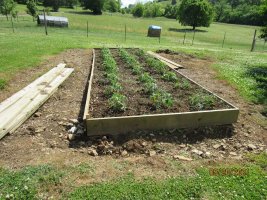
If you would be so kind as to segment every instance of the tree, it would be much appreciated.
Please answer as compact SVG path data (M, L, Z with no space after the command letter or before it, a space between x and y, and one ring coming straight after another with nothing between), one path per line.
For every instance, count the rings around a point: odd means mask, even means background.
M133 9L132 12L133 16L138 17L142 17L144 13L144 8L143 4L139 3L137 3Z
M101 15L102 14L102 10L104 5L104 0L82 0L82 4L84 8L85 9L89 9L93 11L93 14L97 15Z
M200 26L209 27L211 22L212 22L213 16L213 9L211 4L206 0L182 0L182 1L179 8L177 18L182 25L188 25L193 27L193 31L195 28Z
M34 0L28 0L26 4L27 4L27 13L31 15L33 18L33 22L34 20L34 19L37 15L38 9Z
M163 15L164 13L164 9L162 9L160 5L154 2L152 3L146 3L144 6L144 12L143 16L146 17L159 17Z
M6 15L7 21L8 19L8 15L12 13L15 10L16 4L13 0L1 0L0 3L0 13L3 13L1 14Z
M106 10L112 12L119 12L120 10L120 6L121 6L119 1L115 0L105 0L104 5L104 10Z
M176 0L172 0L171 3L171 5L174 5L178 2Z

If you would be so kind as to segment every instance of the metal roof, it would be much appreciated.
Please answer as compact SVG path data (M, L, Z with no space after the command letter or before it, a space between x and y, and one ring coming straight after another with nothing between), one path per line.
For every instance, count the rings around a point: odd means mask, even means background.
M52 16L46 16L46 20L49 21L54 21L67 22L68 24L68 18L64 17ZM38 15L38 17L40 20L44 20L44 16L42 15Z

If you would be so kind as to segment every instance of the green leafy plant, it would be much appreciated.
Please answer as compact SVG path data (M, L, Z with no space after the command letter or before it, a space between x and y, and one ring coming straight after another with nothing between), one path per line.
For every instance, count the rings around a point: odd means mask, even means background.
M111 85L107 86L107 87L104 92L104 94L108 97L112 96L112 94L116 93L120 93L118 92L122 91L122 86L118 83L114 83Z
M111 109L115 112L121 112L126 110L126 102L127 98L123 95L116 93L115 92L109 100L109 105L110 109Z
M145 93L150 95L151 94L152 94L158 90L157 84L153 82L148 82L144 84L144 91Z
M6 86L7 84L6 80L2 79L0 79L0 90L3 90Z
M139 78L140 81L144 83L152 83L156 81L154 80L153 77L150 76L149 73L146 72L142 74L141 75Z
M185 79L184 79L180 85L181 88L185 90L192 88L191 87L191 85L189 81Z
M163 80L171 82L176 82L178 79L175 73L173 72L165 72L162 77Z
M207 94L196 94L189 97L190 110L203 110L212 109L214 107L215 103L215 97L211 95Z
M172 106L173 106L173 99L171 95L172 94L167 93L163 91L158 91L154 93L153 93L150 98L151 98L151 102L152 101L154 106L158 109L162 107L164 107L168 108Z
M157 73L163 74L165 73L167 69L165 64L158 60L149 56L146 56L146 61L149 66L155 69Z

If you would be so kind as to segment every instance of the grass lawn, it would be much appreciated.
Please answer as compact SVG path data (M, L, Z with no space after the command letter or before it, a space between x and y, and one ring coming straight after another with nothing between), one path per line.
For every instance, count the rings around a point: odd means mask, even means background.
M50 165L32 166L21 169L17 171L2 169L0 167L0 199L45 199L47 193L56 195L53 198L74 199L72 200L83 199L150 199L252 199L256 200L265 199L267 195L267 178L266 168L267 154L256 155L252 154L247 156L248 160L241 164L236 163L231 165L222 163L209 166L201 164L192 164L192 169L195 173L189 176L188 175L176 177L172 177L157 181L156 177L148 177L138 181L131 173L112 181L83 186L77 186L75 183L79 180L73 180L78 176L82 177L94 170L92 166L85 163L70 167L57 168ZM217 170L216 174L211 175L212 171Z
M39 27L33 21L31 16L25 15L25 5L18 5L21 15L18 22L14 22L15 29L15 33L12 33L11 22L6 20L4 16L0 18L0 46L1 50L0 59L0 88L3 89L13 74L22 69L35 66L48 56L58 53L66 49L73 48L112 47L121 46L138 47L152 50L169 48L175 50L190 53L202 57L210 57L215 59L216 63L214 66L218 70L221 77L228 80L239 89L240 93L248 99L256 102L263 103L266 99L266 78L262 77L258 78L258 72L263 70L266 74L267 58L267 54L262 52L263 46L256 46L256 50L262 50L250 54L250 49L253 33L259 27L214 23L208 28L199 28L195 37L194 45L192 45L193 32L187 32L185 44L183 46L184 30L191 27L183 27L175 20L163 18L157 18L153 19L149 18L134 18L130 15L113 14L107 13L101 16L96 16L90 15L85 11L80 8L74 10L70 9L60 9L60 13L51 13L54 15L64 16L69 18L70 24L70 28L48 28L49 35L45 36L44 31L44 27ZM147 27L152 24L159 25L163 27L161 42L160 45L158 39L146 37L147 31ZM124 31L125 23L127 26L127 41L124 40ZM226 31L225 47L221 48L223 37ZM89 26L89 36L87 39L86 24L88 20Z

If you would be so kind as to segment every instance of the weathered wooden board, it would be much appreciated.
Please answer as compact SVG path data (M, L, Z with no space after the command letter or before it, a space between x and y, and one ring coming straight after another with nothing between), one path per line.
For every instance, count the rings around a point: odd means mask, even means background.
M146 52L150 55L151 55L156 58L160 60L160 61L164 63L173 69L185 68L183 66L172 61L166 58L161 56L158 54L151 51Z
M92 84L94 71L95 61L95 51L93 48L92 64L91 68L90 77L88 85L87 95L85 107L83 118L83 120L85 120L87 115L88 115L89 111L89 109L91 93Z
M0 113L0 139L5 136L9 132L11 132L15 130L26 120L54 93L57 89L60 84L72 73L74 69L64 68L65 64L61 71L56 71L52 70L53 74L49 72L47 73L54 76L53 77L44 75L47 79L44 79L45 84L38 84L33 87L29 87L29 90L27 89L25 94L19 93L23 96L17 95L18 100L14 100L17 98L10 99L13 101L8 101L13 104L5 104L9 106Z
M95 119L91 118L87 118L86 123L87 131L88 135L94 135L113 134L126 133L130 131L147 130L155 130L170 129L198 127L203 126L212 125L231 124L237 121L239 110L237 109L230 109L226 110L218 110L208 111L192 112L180 113L162 114L150 115L132 116L122 117L100 118Z

